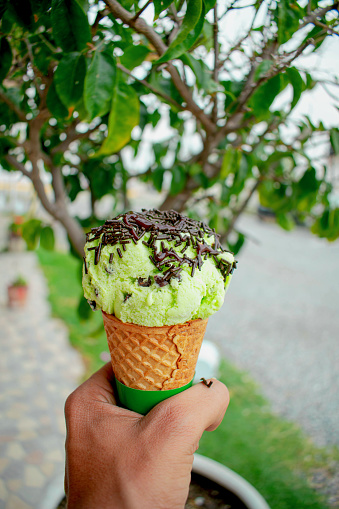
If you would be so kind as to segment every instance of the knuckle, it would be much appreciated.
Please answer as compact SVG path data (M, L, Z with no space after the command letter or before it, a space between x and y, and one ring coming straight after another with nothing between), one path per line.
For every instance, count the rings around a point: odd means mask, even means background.
M65 404L64 410L66 422L67 423L78 420L82 418L83 410L83 402L78 390L77 389L71 393L67 398Z
M187 411L182 404L169 399L159 404L153 412L152 419L148 422L147 431L144 435L147 441L151 440L153 444L162 444L174 435L177 437L184 434L190 429L190 423L188 418Z
M174 402L170 400L167 400L157 407L155 416L156 426L162 429L174 429L183 423L185 416L185 410L183 405Z

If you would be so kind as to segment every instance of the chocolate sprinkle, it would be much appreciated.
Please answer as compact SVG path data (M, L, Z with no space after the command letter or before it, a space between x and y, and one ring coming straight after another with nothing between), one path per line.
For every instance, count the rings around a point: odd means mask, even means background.
M95 311L96 307L96 301L92 301L88 300L88 302L92 310Z
M139 277L138 280L138 282L139 286L146 287L147 287L151 286L152 282L151 278L149 275L148 279Z
M95 250L94 263L98 264L102 249L106 246L121 245L123 252L127 251L131 242L136 244L145 234L149 233L149 238L142 242L151 252L149 257L153 265L159 270L159 274L154 276L154 281L161 287L168 285L172 278L179 278L184 264L191 268L190 274L193 278L197 268L201 270L205 260L209 258L213 260L216 266L220 271L225 281L236 267L236 260L232 263L218 257L225 252L220 243L220 237L216 232L203 222L191 219L173 210L168 211L150 210L143 209L141 213L128 212L120 215L111 220L107 220L102 226L93 229L86 235L88 243L100 239L100 245L88 247L88 251ZM138 286L147 287L152 284L152 280L138 277ZM167 247L163 241L159 250L155 242L160 240L175 243L171 245L179 248L179 253L172 247ZM190 247L197 255L192 258L183 253ZM121 249L117 246L117 253L119 257L124 257ZM109 262L113 262L113 253L110 253ZM206 238L213 237L213 241L206 242ZM85 261L85 273L88 270ZM124 301L131 296L127 294ZM106 272L110 273L109 269L105 268Z

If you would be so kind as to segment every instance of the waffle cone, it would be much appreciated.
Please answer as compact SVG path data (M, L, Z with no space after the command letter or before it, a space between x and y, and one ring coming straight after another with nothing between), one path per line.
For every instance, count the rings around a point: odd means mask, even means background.
M149 327L128 323L123 323L114 316L102 312L111 357L112 367L116 377L123 384L131 388L142 390L166 390L179 388L187 384L193 379L199 352L207 324L208 319L203 320L199 319L171 326Z

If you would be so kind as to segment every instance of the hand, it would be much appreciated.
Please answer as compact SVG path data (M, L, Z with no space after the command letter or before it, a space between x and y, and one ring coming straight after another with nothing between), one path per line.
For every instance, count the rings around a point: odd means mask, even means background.
M214 379L210 389L200 383L178 394L159 404L144 416L117 406L112 386L114 375L110 364L107 364L69 396L66 402L65 411L67 429L65 489L68 501L68 509L183 509L187 498L194 453L197 449L204 430L213 431L221 423L229 401L228 391L225 385Z

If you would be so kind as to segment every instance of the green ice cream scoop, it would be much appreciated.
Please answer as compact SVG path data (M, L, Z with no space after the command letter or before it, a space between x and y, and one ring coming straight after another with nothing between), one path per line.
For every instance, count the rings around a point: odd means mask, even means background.
M177 324L200 318L207 318L219 309L223 303L226 290L229 284L236 262L232 253L223 249L215 231L202 222L191 219L174 211L143 210L140 213L129 212L108 220L101 226L93 229L87 235L83 273L83 282L84 294L93 309L100 309L115 316L122 321L152 327Z

